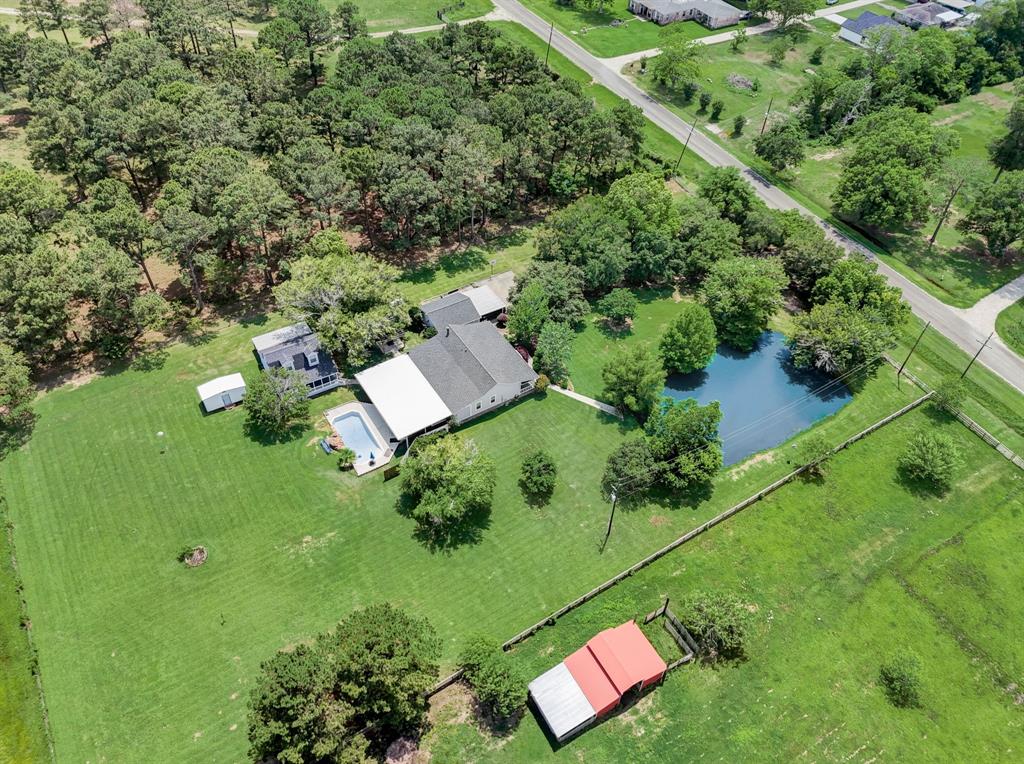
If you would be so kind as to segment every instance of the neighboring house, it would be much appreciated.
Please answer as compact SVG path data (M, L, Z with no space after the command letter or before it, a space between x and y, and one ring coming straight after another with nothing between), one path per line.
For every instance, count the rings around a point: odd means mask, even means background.
M869 11L865 11L856 18L847 20L841 25L839 37L856 45L862 45L865 37L870 30L887 26L899 28L900 24L890 17L879 15Z
M730 5L722 0L630 0L628 7L630 11L636 15L662 25L678 21L694 20L711 29L734 25L750 15L749 12L743 11Z
M564 742L608 715L624 701L635 697L646 688L661 680L669 669L665 662L634 621L629 621L617 627L604 630L596 635L581 648L528 684L529 696L557 742Z
M253 343L262 368L267 369L281 367L301 372L306 377L309 398L342 385L342 378L331 356L321 348L318 338L304 321L253 338Z
M442 426L451 420L460 424L532 392L538 375L490 322L477 322L468 324L447 326L434 337L411 349L408 353L389 360L356 374L356 379L391 431L393 441L399 441Z
M243 401L246 391L246 384L240 373L234 373L229 375L223 376L198 385L196 389L205 411L209 413L236 405Z
M425 323L439 331L448 326L472 323L483 320L494 320L498 315L506 310L506 302L488 286L484 285L459 290L423 304L422 308Z
M908 6L897 11L894 15L895 20L914 29L937 26L950 26L961 18L960 14L936 2L929 2L921 4Z
M973 8L976 4L971 0L936 0L937 3L949 9L964 13Z

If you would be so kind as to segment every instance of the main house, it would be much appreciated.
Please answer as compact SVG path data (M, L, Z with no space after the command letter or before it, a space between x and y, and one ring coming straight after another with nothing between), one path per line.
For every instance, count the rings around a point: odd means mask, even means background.
M653 21L659 25L663 25L678 21L694 20L709 28L714 29L737 24L745 18L749 17L749 12L738 9L721 0L629 0L628 10L636 15Z
M443 326L437 335L400 356L391 359L356 374L356 379L387 425L394 443L443 426L450 421L460 424L532 392L538 375L492 324L487 321Z
M840 28L839 37L854 44L863 46L865 39L872 30L884 27L891 27L900 28L900 24L890 17L879 15L869 11L864 11L858 17L845 20Z
M301 372L305 376L309 398L338 387L342 384L342 378L336 365L330 355L321 348L319 340L316 335L304 321L254 337L252 341L261 366L264 370L281 367Z

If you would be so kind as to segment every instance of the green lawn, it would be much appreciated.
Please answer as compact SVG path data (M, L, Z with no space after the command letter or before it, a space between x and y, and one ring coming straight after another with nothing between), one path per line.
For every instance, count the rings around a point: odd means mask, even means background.
M432 25L440 23L436 15L438 9L455 4L456 0L357 0L371 32L400 30L410 28ZM464 0L464 8L454 8L446 14L446 19L452 21L475 18L489 13L493 8L492 0ZM325 5L332 9L339 4L339 0L325 0Z
M611 57L661 46L659 33L662 28L651 22L638 19L628 11L628 0L606 0L604 11L577 9L569 5L563 5L554 0L523 0L523 5L548 22L553 22L558 29L597 57ZM676 26L691 39L713 33L695 22L687 21ZM610 26L613 20L623 22L617 26Z
M360 605L386 599L429 618L443 637L448 666L464 634L479 629L506 637L790 469L785 447L720 475L710 496L675 499L621 511L608 549L598 553L608 509L597 488L605 459L632 427L558 394L530 399L465 428L500 465L494 508L475 541L446 551L431 551L413 537L413 523L395 510L399 482L340 473L314 442L324 425L315 414L351 396L337 391L314 402L310 429L289 443L267 444L246 437L241 409L202 417L193 390L198 382L229 371L256 372L248 340L281 319L226 326L199 344L176 344L131 368L48 393L38 402L39 421L31 443L0 465L14 528L59 760L219 761L240 759L245 751L245 701L259 662L277 649L309 638ZM909 400L915 390L898 391L888 377L869 382L848 407L818 425L830 439L839 440ZM541 445L554 455L561 477L550 506L537 509L525 504L517 487L518 466L526 450ZM190 571L174 560L182 547L205 544L211 555L204 567Z
M1002 311L996 319L996 329L1001 339L1011 348L1019 354L1024 355L1024 300L1021 300Z
M807 32L779 67L771 65L768 54L773 34L750 37L739 57L725 44L709 46L710 58L704 69L705 87L726 105L718 125L703 128L731 152L787 191L815 213L840 225L831 215L831 197L838 180L844 149L830 146L810 146L803 164L782 174L772 172L753 152L753 140L758 134L770 102L776 116L791 111L790 99L807 78L810 52L819 45L825 45L825 63L836 67L859 53L856 47L832 38L836 25ZM954 227L956 208L953 216L940 233L935 248L929 249L927 242L936 220L925 220L920 228L870 232L870 243L886 261L939 299L959 307L966 307L1024 272L1024 256L1018 252L1001 259L988 257L979 238L961 235ZM987 143L1002 130L1002 122L1013 101L1011 89L1001 86L988 88L957 103L938 107L933 114L935 123L953 128L961 138L959 155L985 159ZM697 100L687 104L680 96L654 86L648 75L640 75L636 64L625 70L640 86L651 91L682 118L704 124L707 116L700 114ZM739 74L760 85L756 91L735 88L727 81L730 74ZM732 121L738 113L747 117L747 127L741 136L732 136Z
M30 670L31 660L29 645L26 633L22 627L17 586L6 529L0 529L0 762L45 762L49 756L45 739L40 701L35 681ZM2 495L0 497L0 521L6 521Z
M968 397L963 407L964 412L1018 454L1024 454L1024 397L980 363L974 363L967 377ZM907 365L906 369L932 387L953 376L959 377L971 358L944 336L931 329L924 336ZM898 337L899 346L890 353L902 363L923 328L923 322L913 315Z
M1018 761L1022 718L1007 685L1022 680L1020 563L1024 526L1024 476L959 424L935 420L929 411L919 410L837 456L824 483L798 481L640 573L531 638L513 652L530 678L551 666L598 631L654 609L666 596L677 602L696 588L736 590L757 614L758 626L748 646L746 662L716 668L694 665L679 668L640 702L553 752L533 715L528 713L512 735L500 739L481 734L472 724L441 723L426 739L435 762L552 760L597 762L716 761ZM911 431L939 426L960 443L966 458L957 487L942 498L908 490L898 479L893 465ZM894 709L876 683L879 664L898 645L912 648L922 659L922 708Z

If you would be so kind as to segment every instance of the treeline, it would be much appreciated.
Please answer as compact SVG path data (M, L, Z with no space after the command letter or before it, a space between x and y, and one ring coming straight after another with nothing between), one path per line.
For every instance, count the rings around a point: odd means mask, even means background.
M35 168L68 181L69 190L31 171L0 164L0 339L39 367L63 352L92 349L119 356L143 330L181 317L182 310L134 287L136 278L155 286L149 267L155 256L176 267L196 309L274 284L297 258L324 253L309 242L313 233L336 226L363 232L372 252L420 246L474 234L494 216L519 216L538 198L563 198L602 189L636 165L644 121L635 106L599 111L576 83L553 78L531 52L481 23L449 27L429 41L398 35L372 41L351 3L330 14L315 0L289 0L278 5L278 14L262 31L256 47L241 43L217 21L225 15L174 0L142 2L144 33L112 22L113 6L94 3L80 10L79 22L101 9L104 23L90 29L96 44L86 50L0 27L0 77L4 90L28 101L27 147ZM321 72L321 54L337 51L335 71Z

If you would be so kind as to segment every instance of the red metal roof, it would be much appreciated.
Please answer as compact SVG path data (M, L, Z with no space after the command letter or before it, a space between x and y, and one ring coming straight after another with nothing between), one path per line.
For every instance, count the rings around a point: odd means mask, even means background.
M667 665L634 622L630 621L616 627L602 631L590 640L587 645L567 657L564 663L599 716L605 714L618 704L623 694L637 685L646 686L660 679L667 670Z

